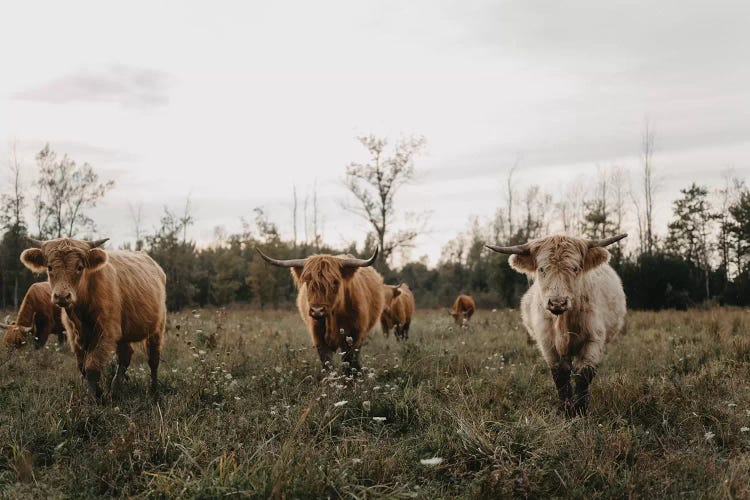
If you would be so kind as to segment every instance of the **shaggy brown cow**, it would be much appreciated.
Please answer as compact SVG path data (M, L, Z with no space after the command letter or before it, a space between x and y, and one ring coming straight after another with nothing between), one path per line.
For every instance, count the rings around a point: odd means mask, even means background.
M377 256L378 251L368 260L357 259L350 256L314 255L304 259L278 260L267 256L257 249L263 259L275 266L291 268L291 274L298 291L297 305L299 312L309 331L325 370L332 368L332 356L339 348L343 353L343 369L349 374L353 368L360 371L359 350L367 334L377 322L383 307L383 280L379 273L371 267Z
M395 328L395 336L397 340L407 340L411 321L415 308L413 295L407 284L402 283L397 286L388 285L384 285L384 307L381 316L381 326L384 334L387 338L391 328Z
M467 295L462 294L457 297L454 303L452 311L450 313L457 325L459 324L463 327L467 326L470 319L476 310L476 306L472 297Z
M63 238L43 242L30 239L33 247L22 252L21 261L34 273L47 272L51 288L51 300L63 309L62 320L69 337L69 342L76 355L78 367L87 384L88 393L97 400L101 397L100 379L102 370L115 349L117 353L118 365L112 384L112 390L123 381L133 353L131 343L145 342L151 374L151 391L155 392L157 385L157 374L166 322L166 277L160 266L145 253L126 251L106 251L99 248L107 239L92 242Z
M61 309L50 302L51 288L48 282L41 282L30 285L19 309L17 319L10 324L0 324L0 328L7 329L4 338L5 344L18 347L26 343L26 336L29 332L33 332L34 344L37 349L45 345L50 334L57 334L59 343L63 343L65 339L65 332L61 319Z
M620 278L608 263L609 253L604 247L625 238L628 234L621 234L613 237L599 240L588 240L561 235L534 240L522 245L506 247L488 246L493 251L511 255L508 262L513 269L530 277L534 282L522 299L521 308L524 325L535 341L551 371L561 404L567 415L587 414L589 402L589 386L603 357L607 341L622 329L626 312L626 300ZM572 386L572 378L575 382L575 392ZM571 378L572 367L576 371Z

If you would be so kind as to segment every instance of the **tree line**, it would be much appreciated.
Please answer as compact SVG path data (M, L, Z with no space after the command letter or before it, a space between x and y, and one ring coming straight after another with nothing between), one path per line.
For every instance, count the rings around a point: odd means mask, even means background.
M465 230L444 245L438 264L430 267L424 258L394 265L399 250L408 250L428 227L429 212L399 218L397 204L399 188L416 180L415 162L427 146L423 137L407 137L390 146L386 139L370 136L359 138L369 160L349 164L344 171L344 183L352 201L342 207L360 216L370 229L365 241L337 249L326 244L322 233L316 192L313 197L312 231L299 239L297 189L293 186L292 237L286 240L262 208L256 208L236 235L218 231L214 243L200 248L188 235L194 222L189 198L180 214L165 207L157 228L147 233L140 227L141 209L130 208L136 238L122 247L147 251L167 273L168 306L172 311L188 307L246 304L261 308L290 307L297 296L287 270L267 266L255 251L255 247L278 258L295 258L315 253L369 255L378 247L381 251L377 266L388 283L408 282L420 307L448 307L458 293L471 294L482 308L515 307L528 286L526 278L507 267L507 257L484 249L484 243L517 244L558 231L590 238L604 238L635 227L634 243L612 246L612 264L621 276L631 309L686 308L705 305L750 305L750 191L743 180L727 176L724 186L713 189L693 183L681 190L679 198L674 201L666 235L654 232L654 200L658 190L658 179L654 173L654 135L647 125L642 138L641 165L635 185L625 170L616 166L599 170L595 179L575 179L554 195L535 185L520 188L516 180L520 159L508 170L502 185L503 202L490 217L469 217ZM77 163L66 155L60 156L47 145L35 156L36 180L25 184L24 170L13 148L6 176L11 180L0 196L0 307L16 307L35 277L20 264L18 257L27 244L25 238L93 237L97 225L88 214L114 187L114 181L102 181L91 165ZM305 199L305 225L308 217Z

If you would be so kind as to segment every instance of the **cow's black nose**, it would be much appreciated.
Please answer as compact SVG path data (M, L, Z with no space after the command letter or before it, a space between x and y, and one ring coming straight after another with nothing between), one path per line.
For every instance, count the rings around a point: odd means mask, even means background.
M325 307L322 306L318 307L311 306L309 310L309 315L313 318L317 319L321 318L325 316Z
M60 293L53 293L53 300L55 304L61 307L68 305L71 301L73 295L69 292L64 292Z
M548 300L547 309L554 314L558 315L562 314L567 311L568 307L568 301L567 297L553 297Z

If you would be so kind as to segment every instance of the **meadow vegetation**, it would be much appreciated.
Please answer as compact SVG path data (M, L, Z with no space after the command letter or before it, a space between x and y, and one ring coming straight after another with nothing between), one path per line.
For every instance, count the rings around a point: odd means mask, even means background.
M171 314L160 375L161 393L156 402L148 396L148 369L142 352L136 354L123 394L99 406L88 401L69 348L51 342L39 352L27 348L0 354L0 494L5 497L79 497L106 496L348 498L562 497L750 497L750 309L720 309L629 313L627 332L611 342L608 354L593 384L590 416L569 420L559 415L551 377L535 347L529 344L517 310L479 310L468 329L456 329L446 310L418 310L407 344L384 338L378 329L372 332L362 350L363 374L352 382L335 373L322 379L317 355L296 312L207 309Z

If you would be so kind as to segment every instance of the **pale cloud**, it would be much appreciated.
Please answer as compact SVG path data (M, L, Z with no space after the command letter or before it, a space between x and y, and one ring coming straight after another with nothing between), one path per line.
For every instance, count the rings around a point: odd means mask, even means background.
M16 92L12 97L16 99L56 104L83 103L97 102L118 104L124 107L133 107L148 108L167 105L168 101L169 76L161 71L143 68L136 68L123 65L112 65L101 68L93 69L84 69L53 79L38 86Z

